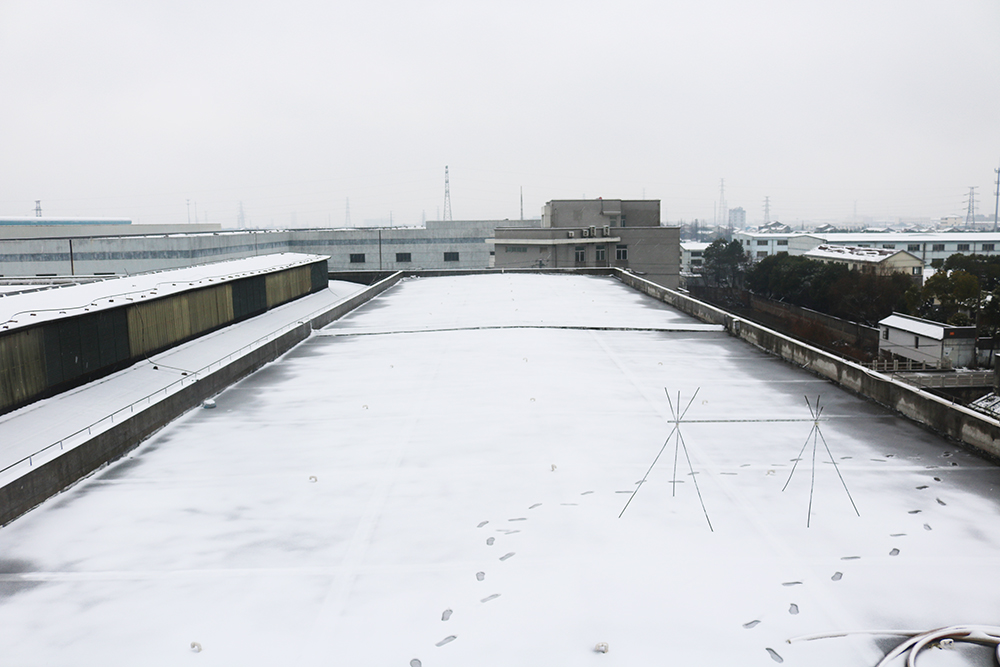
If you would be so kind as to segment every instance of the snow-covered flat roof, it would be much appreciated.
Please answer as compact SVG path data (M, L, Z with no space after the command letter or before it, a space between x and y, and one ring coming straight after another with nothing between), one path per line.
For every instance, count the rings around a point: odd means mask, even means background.
M966 623L996 624L1000 569L1000 470L900 417L717 330L691 330L689 318L607 277L503 275L408 279L217 397L215 410L193 410L125 457L0 530L0 656L11 665L382 665L408 667L531 665L875 665L901 637L883 634ZM917 664L963 664L970 653L958 648L923 654ZM970 647L988 659L992 647Z
M878 264L897 254L901 253L917 261L922 261L905 251L899 250L868 247L830 245L823 244L803 254L807 257L813 259L828 259L864 263Z
M946 324L932 321L901 314L895 313L878 322L880 326L886 326L930 338L937 340L943 340L946 329L955 328Z
M0 331L12 330L42 322L120 306L124 303L160 297L189 290L195 287L226 282L246 276L272 272L323 260L325 256L294 253L279 253L147 273L80 284L41 288L28 291L0 292Z

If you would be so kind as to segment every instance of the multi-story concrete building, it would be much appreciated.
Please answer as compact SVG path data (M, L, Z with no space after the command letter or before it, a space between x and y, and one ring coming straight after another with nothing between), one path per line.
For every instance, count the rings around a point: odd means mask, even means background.
M866 232L828 233L812 232L764 233L749 231L734 232L734 237L742 243L746 252L754 261L783 251L798 256L822 244L891 250L903 250L921 259L926 267L938 266L948 257L955 253L967 254L1000 255L1000 233L988 232Z
M540 229L497 227L494 242L496 254L495 267L503 268L617 267L630 270L668 288L676 288L679 282L680 262L680 227L660 227L660 200L635 200L597 199L593 200L552 200L544 206Z
M704 252L711 244L703 242L687 241L680 242L681 254L681 264L680 269L682 274L699 274L703 263L703 256Z
M746 211L741 207L737 207L729 210L729 215L728 220L729 226L735 229L740 229L746 226Z

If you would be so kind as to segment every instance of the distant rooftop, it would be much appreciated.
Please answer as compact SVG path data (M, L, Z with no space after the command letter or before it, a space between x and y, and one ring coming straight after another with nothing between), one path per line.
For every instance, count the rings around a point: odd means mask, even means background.
M0 226L48 226L71 225L132 225L132 219L106 218L72 217L0 217Z
M856 262L863 262L877 264L898 253L905 252L900 250L868 247L828 245L824 244L804 253L806 257L817 259L833 259Z

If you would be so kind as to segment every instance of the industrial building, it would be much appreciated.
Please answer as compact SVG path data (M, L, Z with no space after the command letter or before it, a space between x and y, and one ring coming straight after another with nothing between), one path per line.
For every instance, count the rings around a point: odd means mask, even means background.
M0 414L105 376L165 350L212 331L245 320L300 297L327 288L326 256L283 253L67 286L0 293Z
M913 633L971 623L920 657L936 665L990 660L994 647L961 643L971 633L989 643L995 629L1000 469L970 451L994 444L1000 423L621 271L607 276L500 274L394 280L366 289L368 302L331 323L309 325L309 308L334 306L328 291L312 294L164 353L112 377L0 416L0 442L59 437L60 424L87 414L123 434L142 409L142 381L157 378L152 365L226 367L232 336L272 321L274 342L304 327L310 331L285 355L167 426L120 459L0 529L0 655L11 665L329 664L422 666L540 664L873 665ZM28 461L0 475L4 488L33 473ZM900 411L964 440L969 450L900 415ZM55 465L83 445L42 454ZM196 392L208 373L181 390Z
M194 226L178 225L139 236L133 233L145 225L114 225L114 232L69 226L45 227L17 226L17 238L0 238L0 278L35 277L129 275L149 271L190 266L196 264L285 252L320 254L328 257L328 270L332 272L437 269L483 269L492 266L493 252L491 241L495 227L539 226L540 219L491 221L429 221L422 228L382 228L203 231ZM50 236L48 229L58 229L58 236ZM118 233L126 227L130 234Z
M887 232L859 232L845 233L795 232L791 231L780 233L747 231L734 232L734 238L742 243L748 255L755 260L782 252L792 255L802 255L820 245L832 245L905 251L919 258L927 268L937 267L952 254L1000 255L1000 232Z
M615 267L631 271L663 286L674 288L678 287L680 268L680 227L662 227L660 221L660 202L656 200L597 199L593 200L552 200L544 206L540 229L497 227L494 241L496 268L578 268Z

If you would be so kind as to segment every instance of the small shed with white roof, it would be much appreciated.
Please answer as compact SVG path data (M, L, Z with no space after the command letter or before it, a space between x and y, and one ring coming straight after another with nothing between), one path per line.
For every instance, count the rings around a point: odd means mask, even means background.
M894 313L878 323L881 331L879 349L880 355L893 356L924 363L955 367L966 367L972 365L975 355L976 328L972 326L953 326L898 313Z

